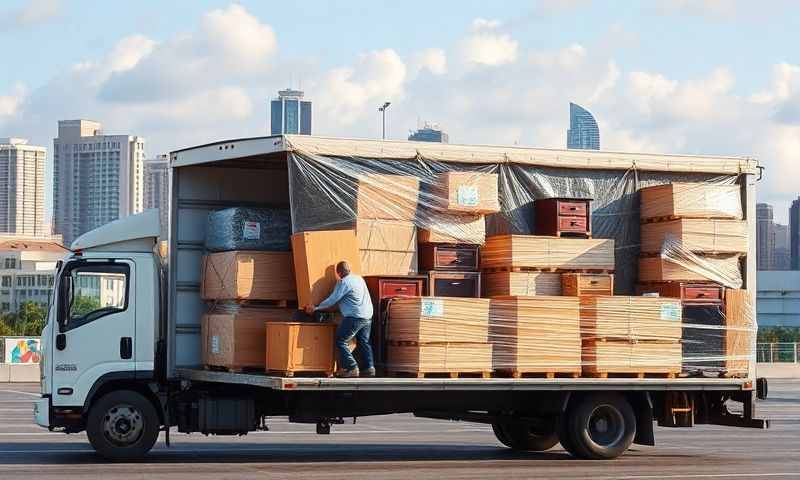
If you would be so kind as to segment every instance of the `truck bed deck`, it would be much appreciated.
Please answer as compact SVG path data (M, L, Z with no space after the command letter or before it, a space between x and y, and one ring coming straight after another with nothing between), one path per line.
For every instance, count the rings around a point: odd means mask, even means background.
M179 379L197 382L204 382L247 385L279 390L351 391L410 390L449 390L453 391L480 390L638 390L652 391L654 390L709 391L753 390L753 380L739 378L551 378L493 378L489 379L473 378L353 378L289 377L271 376L267 374L223 372L186 368L176 370Z

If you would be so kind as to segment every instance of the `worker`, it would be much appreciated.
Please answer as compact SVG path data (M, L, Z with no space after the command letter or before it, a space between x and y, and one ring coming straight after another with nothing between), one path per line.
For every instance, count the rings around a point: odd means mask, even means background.
M308 307L306 311L334 311L338 308L343 318L341 323L336 330L335 341L339 356L340 368L337 373L337 377L375 377L375 370L373 360L373 355L370 343L371 320L373 315L373 308L367 285L362 277L351 272L348 262L340 260L335 269L338 280L331 295L318 305ZM360 373L358 364L349 348L350 341L355 337L356 341L356 351L360 353L363 361L363 369Z

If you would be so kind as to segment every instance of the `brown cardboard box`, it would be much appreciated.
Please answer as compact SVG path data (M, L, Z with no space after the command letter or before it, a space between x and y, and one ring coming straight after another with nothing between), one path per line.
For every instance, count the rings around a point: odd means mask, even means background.
M680 300L671 298L657 297L613 296L596 296L592 297L580 297L581 332L584 340L611 339L630 341L636 340L679 341L682 336L682 309Z
M271 322L266 324L266 369L271 372L279 373L290 376L297 372L318 372L323 375L330 376L334 370L334 336L337 325L329 323ZM264 343L263 335L260 343Z
M292 235L292 245L297 291L298 304L301 308L310 305L318 305L332 292L337 280L335 272L335 267L338 262L344 260L349 262L352 273L361 274L361 265L358 247L358 242L354 230L336 230L334 231L320 231L302 232Z
M618 341L586 341L582 348L583 373L592 375L621 374L665 374L676 375L681 372L682 364L682 351L680 342L640 342Z
M427 373L470 373L479 372L487 374L492 371L492 345L487 343L439 343L437 344L402 345L388 345L387 350L387 371L391 373L409 373L421 376Z
M481 250L481 268L549 268L570 270L583 269L613 270L615 266L614 257L614 239L593 239L554 237L523 235L505 235L489 237Z
M205 300L292 300L297 299L291 252L234 251L208 254L203 257L201 281L201 297Z
M646 223L641 225L641 253L660 253L664 240L669 236L682 244L683 248L694 252L717 253L736 253L745 254L748 250L747 222L738 220L710 219L692 219L684 218L664 222Z
M362 275L403 275L416 274L418 269L417 244L417 231L413 222L407 221L359 219L356 223L356 233L359 243Z
M498 175L493 173L473 172L455 172L451 171L439 174L432 192L436 197L433 203L437 203L441 209L455 213L478 214L487 214L499 212L500 208L498 190Z
M356 204L357 217L365 219L414 220L416 214L419 190L419 179L411 176L378 174L366 174L359 177Z
M540 295L557 296L562 295L562 287L561 274L552 272L526 272L503 271L499 272L482 273L482 279L483 297L490 298L504 296L536 296Z
M485 220L482 215L477 216L465 215L452 215L441 213L437 214L433 214L430 220L429 228L421 228L419 234L419 243L464 244L481 245L485 243L486 239L486 231Z
M388 340L396 342L435 343L488 343L488 326L489 300L477 298L435 297L417 297L393 299L389 305Z
M640 190L640 218L645 219L661 217L719 218L742 219L741 185L714 185L706 183L683 183L677 182L669 184L644 188Z

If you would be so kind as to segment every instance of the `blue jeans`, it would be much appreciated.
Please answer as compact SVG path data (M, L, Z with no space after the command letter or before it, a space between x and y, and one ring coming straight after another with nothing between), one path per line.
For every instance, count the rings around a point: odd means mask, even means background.
M366 369L374 367L372 350L369 342L371 329L371 319L367 319L354 317L344 317L341 323L336 330L336 336L335 340L337 349L339 353L340 367L345 370L352 370L359 367L353 355L349 349L349 343L355 336L357 345L355 351L359 354L363 361L363 368Z

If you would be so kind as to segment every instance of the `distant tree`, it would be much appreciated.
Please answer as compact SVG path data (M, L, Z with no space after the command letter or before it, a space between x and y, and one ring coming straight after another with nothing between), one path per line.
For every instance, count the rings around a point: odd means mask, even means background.
M75 297L71 308L71 312L70 316L74 318L83 316L100 308L100 302L99 298L80 295L80 294Z
M24 336L39 336L45 324L46 318L46 310L39 304L31 301L27 301L20 304L16 317L16 321L15 330L17 335Z
M3 318L0 318L0 336L11 336L15 335L13 326L12 326L7 323L6 322L5 317L1 317Z

